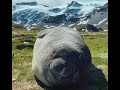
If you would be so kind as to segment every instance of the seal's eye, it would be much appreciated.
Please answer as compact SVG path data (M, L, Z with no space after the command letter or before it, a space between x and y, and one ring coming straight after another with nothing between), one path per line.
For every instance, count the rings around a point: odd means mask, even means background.
M39 39L44 37L46 34L47 33L42 32L44 33L40 33L42 34L38 36Z

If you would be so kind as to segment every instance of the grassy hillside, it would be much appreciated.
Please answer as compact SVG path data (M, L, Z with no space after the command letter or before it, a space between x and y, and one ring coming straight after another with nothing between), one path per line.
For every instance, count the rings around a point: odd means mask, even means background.
M13 29L12 32L12 90L43 90L43 89L39 87L34 79L34 78L31 66L32 58L33 48L36 38L36 36L39 31L39 30L28 31L24 30L17 30ZM90 32L84 33L86 32L81 32L81 36L82 35L84 39L86 44L87 44L90 49L92 56L92 63L103 71L104 74L106 79L108 78L108 45L108 33L106 32ZM105 88L104 90L106 90Z

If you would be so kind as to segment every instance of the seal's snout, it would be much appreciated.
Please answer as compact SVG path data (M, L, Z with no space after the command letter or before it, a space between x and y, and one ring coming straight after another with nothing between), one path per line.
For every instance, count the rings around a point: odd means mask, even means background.
M49 81L49 83L51 78L53 80L51 82L54 83L54 86L60 86L69 85L76 82L75 78L74 77L74 71L72 66L71 65L70 66L68 62L61 58L57 58L55 59L50 61L48 68L47 70L46 68L46 74L45 72L47 81Z

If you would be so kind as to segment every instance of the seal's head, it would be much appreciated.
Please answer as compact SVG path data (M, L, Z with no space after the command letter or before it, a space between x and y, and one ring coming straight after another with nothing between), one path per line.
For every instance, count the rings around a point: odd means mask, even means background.
M84 80L84 70L87 66L87 65L91 64L91 54L89 48L87 47L79 33L75 30L70 28L64 27L59 27L55 28L49 29L42 31L41 35L39 32L38 40L37 38L34 48L33 55L33 61L32 65L36 79L40 86L45 87L65 87L69 86L68 87L76 85L82 85L82 84Z

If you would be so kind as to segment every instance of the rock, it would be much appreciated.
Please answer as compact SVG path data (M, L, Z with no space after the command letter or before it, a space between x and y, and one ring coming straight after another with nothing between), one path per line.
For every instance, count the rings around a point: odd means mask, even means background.
M91 54L89 49L86 44L85 44L83 39L77 30L71 28L65 27L54 27L56 28L46 29L39 32L41 33L38 33L36 42L35 43L33 52L32 69L33 69L36 80L41 87L45 88L50 87L50 88L57 87L68 87L75 86L79 85L79 86L83 85L83 84L85 80L84 76L85 76L84 70L87 66L91 64Z
M85 32L88 31L86 32L91 31L95 32L102 31L93 25L87 24L79 24L81 25L77 25L76 28L78 31L81 31Z
M33 45L23 44L19 44L21 45L18 45L17 44L16 49L22 50L26 48L32 49L33 47Z

